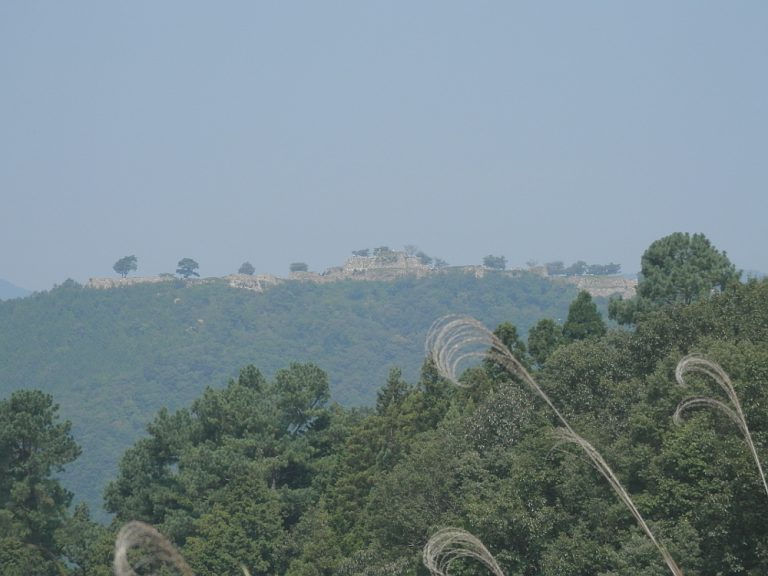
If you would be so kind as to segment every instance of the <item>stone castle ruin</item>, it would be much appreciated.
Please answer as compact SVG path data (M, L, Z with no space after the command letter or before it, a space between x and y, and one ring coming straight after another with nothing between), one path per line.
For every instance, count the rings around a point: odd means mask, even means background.
M286 279L266 274L259 275L231 274L222 278L229 286L261 293L274 286L287 281L323 283L347 280L391 281L406 277L422 278L448 271L458 271L481 278L487 274L502 274L510 277L526 273L532 273L547 277L546 268L541 266L524 269L493 270L481 265L435 267L425 263L419 256L402 251L379 249L371 255L354 255L347 259L342 266L332 267L321 273L308 271L291 271ZM637 280L620 276L585 276L551 277L552 281L572 284L581 290L585 290L593 296L605 297L619 294L625 299L635 296ZM118 278L112 277L91 278L86 284L87 288L103 289L116 288L146 283L156 283L180 280L173 275L165 274L159 276ZM187 286L220 280L215 278L186 279Z

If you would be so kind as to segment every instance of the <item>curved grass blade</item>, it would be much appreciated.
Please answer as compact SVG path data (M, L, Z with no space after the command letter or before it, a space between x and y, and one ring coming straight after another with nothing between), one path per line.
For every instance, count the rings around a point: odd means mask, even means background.
M164 535L148 524L136 520L123 525L116 538L113 564L115 576L139 576L135 569L140 567L158 563L174 568L181 576L194 576L193 572L181 555ZM141 551L133 558L129 559L129 552L133 549Z
M458 379L458 370L466 360L474 358L489 358L504 367L509 373L518 377L527 385L544 401L557 417L563 427L574 432L569 424L526 369L509 350L500 339L483 324L472 317L450 315L437 320L429 330L425 345L427 356L431 357L441 375L456 385L466 387Z
M500 365L511 374L516 376L529 386L533 392L543 400L556 416L562 427L558 433L562 441L578 444L593 463L607 480L620 499L628 508L640 526L656 547L674 576L682 576L682 572L666 549L655 537L631 499L611 469L594 447L577 433L554 405L549 397L500 339L477 320L471 317L451 315L438 319L430 328L425 345L427 355L431 357L441 375L459 386L458 370L466 360L474 358L489 358Z
M432 576L448 576L450 565L456 560L462 558L470 558L480 561L494 576L504 576L503 572L494 558L480 540L467 531L456 528L444 528L434 534L425 545L423 552L423 563Z
M727 415L739 427L752 457L757 467L764 490L768 497L768 484L748 427L746 419L739 400L729 376L720 365L698 354L690 354L681 359L677 364L675 375L678 385L686 386L685 376L689 373L699 373L707 376L716 382L725 393L729 400L730 406L721 401L705 397L698 397L686 399L679 404L673 417L676 424L681 424L683 412L690 408L706 406L718 409Z
M683 573L667 550L656 538L635 505L631 498L600 453L584 438L565 428L559 428L555 431L558 441L577 444L585 453L594 467L603 475L620 500L629 510L641 528L659 551L671 572L677 576L682 576Z

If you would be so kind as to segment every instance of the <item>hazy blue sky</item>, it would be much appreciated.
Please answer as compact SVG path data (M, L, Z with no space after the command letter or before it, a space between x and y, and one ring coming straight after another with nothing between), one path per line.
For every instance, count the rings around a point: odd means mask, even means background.
M360 1L62 1L5 0L0 7L0 277L31 290L47 289L69 277L84 283L91 276L111 275L117 258L135 253L141 274L172 273L182 256L197 259L202 276L230 274L248 259L259 272L286 274L290 261L304 261L317 272L342 262L354 248L413 245L452 264L479 263L486 254L506 255L510 265L553 260L621 263L626 271L637 271L641 254L652 241L675 231L703 232L741 268L768 271L768 2L665 2Z

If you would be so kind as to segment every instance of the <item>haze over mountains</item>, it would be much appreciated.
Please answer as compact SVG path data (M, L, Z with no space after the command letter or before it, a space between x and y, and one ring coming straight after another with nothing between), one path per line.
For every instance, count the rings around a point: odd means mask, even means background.
M15 285L10 282L0 278L0 300L5 300L27 296L32 293L30 291Z

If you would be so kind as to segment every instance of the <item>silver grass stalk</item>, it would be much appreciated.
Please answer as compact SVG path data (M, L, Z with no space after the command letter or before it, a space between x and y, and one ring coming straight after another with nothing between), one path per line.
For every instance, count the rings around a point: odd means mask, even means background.
M477 320L471 317L451 315L439 319L431 326L425 344L427 355L431 357L441 375L457 385L462 385L457 378L460 365L468 359L477 358L489 358L502 366L511 374L515 375L531 388L534 393L542 399L553 412L561 424L558 434L561 440L579 445L595 466L607 480L620 499L628 508L640 526L656 547L674 576L682 576L682 572L666 549L655 537L628 494L611 469L594 447L577 433L573 429L535 380L498 337Z
M433 576L446 576L453 561L462 558L470 558L480 561L494 576L504 576L503 572L494 558L480 540L467 531L456 528L444 528L434 534L425 545L423 552L423 563Z
M557 417L563 427L575 434L570 425L524 367L515 357L498 337L477 320L471 317L451 315L439 319L432 325L427 336L425 345L427 356L431 357L441 375L458 386L467 387L458 380L458 369L464 361L474 358L489 358L501 365L511 374L517 375L547 404Z
M160 562L175 569L181 576L194 576L193 572L181 555L164 535L148 524L138 521L133 521L124 525L120 530L116 538L113 564L115 576L138 576L133 565L140 566L155 562ZM128 558L129 551L134 548L143 550L142 554L132 562Z
M558 439L562 442L573 443L582 448L595 468L603 475L620 500L630 511L641 528L657 548L673 574L682 576L682 572L672 557L663 545L658 541L645 521L629 495L602 456L587 440L570 430L563 428L558 428L555 432Z
M686 399L679 404L673 416L674 423L679 424L683 421L682 415L687 409L705 406L718 409L729 417L739 428L757 467L764 490L768 497L768 484L748 427L746 419L739 400L728 374L716 363L698 354L690 354L681 359L676 368L675 375L677 383L681 386L686 386L685 377L687 373L698 373L706 375L715 381L726 394L730 403L730 407L722 401L706 397L697 397Z

